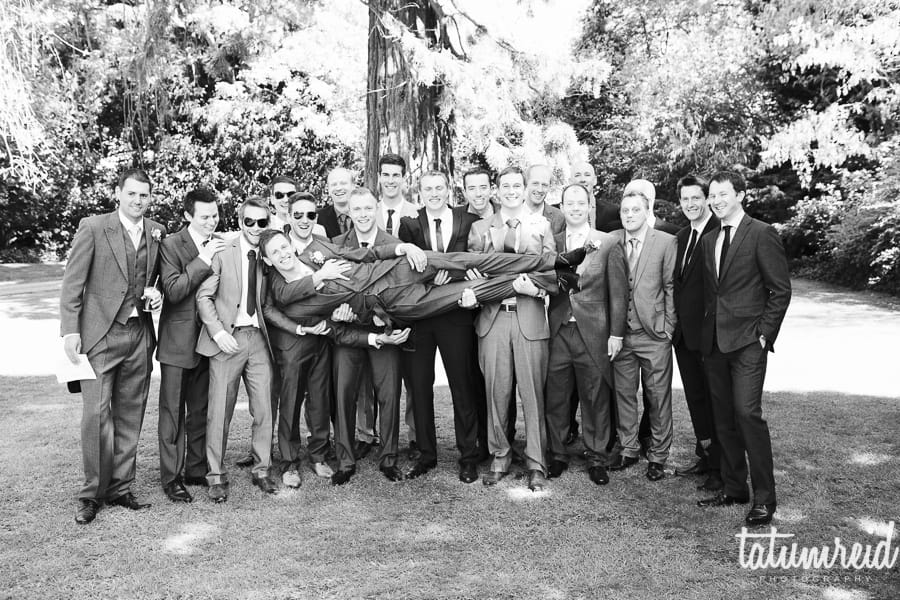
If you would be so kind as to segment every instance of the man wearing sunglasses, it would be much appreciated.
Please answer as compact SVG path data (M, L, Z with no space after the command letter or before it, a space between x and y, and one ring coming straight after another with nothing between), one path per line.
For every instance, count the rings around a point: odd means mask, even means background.
M273 178L270 188L270 196L269 201L272 213L269 224L270 228L286 232L290 230L290 216L289 214L290 196L298 191L299 185L295 179L284 175L280 175ZM326 236L326 232L324 227L317 225L314 232L317 235Z
M267 201L259 197L249 197L239 208L240 235L213 257L211 265L212 273L200 286L197 293L197 307L203 325L197 345L197 352L210 358L206 451L209 470L207 478L210 499L217 503L225 502L229 494L228 475L224 463L228 431L237 397L238 381L243 379L249 400L252 423L251 450L254 460L252 467L252 483L267 493L274 493L277 487L269 475L272 435L272 414L271 399L272 369L269 339L262 313L265 284L258 252L259 237L269 227L270 219Z

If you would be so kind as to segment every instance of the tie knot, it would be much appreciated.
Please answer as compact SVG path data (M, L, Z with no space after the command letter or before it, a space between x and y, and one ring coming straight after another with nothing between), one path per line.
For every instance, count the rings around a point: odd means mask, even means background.
M732 227L731 225L723 225L723 229L727 235L728 232L729 234Z
M630 243L633 249L636 248L638 243L639 243L639 239L634 237L629 239L629 243Z
M508 220L507 219L506 224L509 228L514 229L519 225L519 220L515 218L512 218Z
M387 212L389 216L391 216L395 213L395 209L387 209Z
M363 248L367 248L369 245L369 243L367 242L361 242L361 247Z
M248 251L247 256L250 261L255 261L256 257L256 251L252 249Z
M439 227L442 221L440 218L435 218L434 221L435 225Z

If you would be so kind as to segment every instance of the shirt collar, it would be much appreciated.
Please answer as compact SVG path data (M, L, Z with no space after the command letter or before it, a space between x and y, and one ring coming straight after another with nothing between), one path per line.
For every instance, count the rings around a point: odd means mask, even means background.
M360 245L361 248L363 242L368 243L369 247L375 246L375 241L377 237L378 229L373 227L373 228L367 235L363 236L358 230L354 230L354 234L355 234Z
M134 223L124 216L121 211L116 211L119 219L126 231L130 233L136 231L142 234L143 228L143 217L136 223Z
M705 219L703 219L700 223L696 223L692 222L691 227L692 229L697 231L698 235L702 234L712 216L711 210L709 211Z
M312 235L305 241L296 236L292 230L290 233L290 240L292 245L297 253L301 253L305 251L308 246L312 243L313 239Z
M733 227L735 229L737 228L744 216L744 212L742 207L727 219L722 220L721 225L722 227L729 226Z
M441 219L442 223L446 223L449 218L452 218L452 212L449 207L445 205L445 207L438 213L433 215L426 210L426 215L428 220Z
M242 257L246 258L249 251L253 250L258 252L258 248L250 245L250 244L246 239L242 232L239 235L240 249L241 247Z
M649 222L642 227L640 231L635 234L626 231L626 244L628 244L632 238L637 238L642 246L644 244L648 229L650 229Z
M586 237L588 236L590 231L590 227L588 223L584 223L584 224L576 228L566 227L566 236L579 235Z
M202 247L204 242L208 239L203 237L199 234L194 231L195 230L188 225L188 232L191 238L198 249Z

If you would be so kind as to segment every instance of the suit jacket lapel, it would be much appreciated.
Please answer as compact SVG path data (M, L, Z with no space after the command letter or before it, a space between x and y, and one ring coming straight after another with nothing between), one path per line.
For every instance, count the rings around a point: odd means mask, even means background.
M145 217L143 220L143 233L146 245L147 245L147 268L146 272L148 277L149 278L153 272L153 267L155 264L156 257L159 247L159 243L152 234L156 229ZM147 285L152 285L153 282L148 280Z
M720 280L728 270L740 246L748 234L751 220L745 213L740 222L738 228L730 242L729 249L722 267L721 273L718 274Z
M488 231L490 236L493 250L499 252L504 252L504 234L502 230L504 225L500 213L496 212L491 219L490 226Z
M182 251L184 255L189 261L195 259L199 254L199 250L193 240L188 230L188 227L184 227L179 233L181 243L183 247Z
M234 261L234 271L239 290L243 286L242 275L242 262L240 238L239 236L233 243L232 249L232 253Z
M124 243L124 229L119 219L117 211L109 214L106 226L105 231L113 256L125 279L128 280L128 274L126 260L126 251Z
M417 216L424 245L426 250L434 250L431 245L430 228L429 220L424 208L419 211Z
M445 241L445 250L449 250L455 246L457 240L459 239L461 232L463 217L464 213L451 210L452 218L452 229L450 239Z
M635 274L635 281L639 280L645 268L648 261L649 253L655 244L656 238L656 234L654 229L648 228L645 237L643 248L640 249L640 253L638 257L638 261Z
M701 243L702 239L710 232L718 228L718 220L713 214L707 222L699 237L691 259L685 268L683 276L686 278L689 273L693 271L702 260L701 255L703 254L699 250L702 248ZM682 254L686 251L686 247L681 250Z

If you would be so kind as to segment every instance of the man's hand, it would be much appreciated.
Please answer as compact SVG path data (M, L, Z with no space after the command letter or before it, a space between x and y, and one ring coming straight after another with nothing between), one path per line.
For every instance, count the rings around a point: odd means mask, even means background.
M408 262L411 268L418 272L423 272L427 264L427 259L424 251L413 244L407 243L400 243L396 249L396 254L399 256L406 256Z
M327 335L330 330L327 326L327 322L323 320L311 327L301 326L304 334L309 335Z
M70 362L76 365L80 364L80 359L78 355L81 353L81 339L80 334L72 334L66 336L64 339L64 350Z
M526 274L521 274L513 281L512 286L516 293L529 296L536 297L540 294L540 290Z
M608 342L608 354L612 362L621 351L623 342L621 338L617 337L609 337Z
M213 256L225 248L225 241L217 237L214 237L209 239L205 246L201 246L199 250L199 256L208 264L212 261Z
M344 274L353 267L350 263L342 260L330 259L324 263L320 269L313 274L313 281L316 287L325 281L334 280L349 280Z
M402 330L395 330L390 334L381 333L376 336L376 347L380 348L384 345L401 345L406 342L410 334L411 330L409 327Z
M477 268L472 268L467 270L466 275L466 280L473 281L479 279L487 279L488 277L480 272Z
M460 307L468 309L473 309L479 306L476 296L474 292L471 288L465 288L458 303Z
M439 286L444 285L450 281L450 276L447 270L442 269L438 271L433 280L434 284Z
M239 346L234 337L230 334L223 330L213 338L215 342L222 352L229 354L234 354L239 350Z
M149 305L152 312L156 312L160 310L162 306L163 301L163 297L161 292L155 288L149 288L149 287L145 289L145 294L141 296L141 300L149 299ZM152 294L147 294L146 292L150 290L154 290Z
M332 312L331 320L335 322L353 322L358 317L347 303L343 303Z

